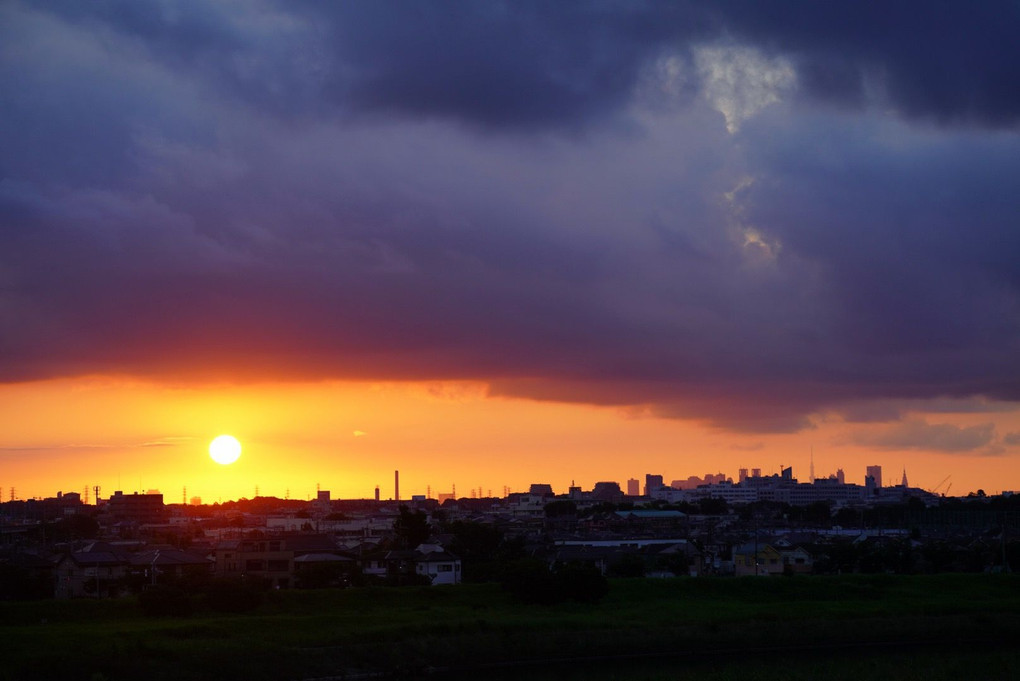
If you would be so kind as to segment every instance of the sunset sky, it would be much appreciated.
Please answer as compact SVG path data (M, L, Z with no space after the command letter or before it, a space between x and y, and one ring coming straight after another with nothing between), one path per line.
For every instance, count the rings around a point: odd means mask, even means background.
M669 480L754 466L769 474L788 464L800 480L844 469L848 481L863 483L865 465L882 464L887 483L898 483L905 467L912 485L952 492L1020 490L1020 39L1020 6L1015 1L955 2L365 2L109 0L1 1L0 14L0 483L3 501L102 486L102 494L160 489L170 502L197 495L209 503L259 494L307 498L320 485L337 497L393 496L393 470L401 470L401 494L501 492L544 481L556 490L659 473ZM224 467L209 460L207 443L221 433L234 434L245 448L239 462Z

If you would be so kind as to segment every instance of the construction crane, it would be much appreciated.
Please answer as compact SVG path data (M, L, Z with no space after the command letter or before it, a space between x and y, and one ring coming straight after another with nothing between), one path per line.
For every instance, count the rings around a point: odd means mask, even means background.
M948 475L933 488L929 491L933 494L937 494L939 489L951 478L951 474ZM949 488L947 487L946 492L947 493ZM951 482L949 486L951 488ZM942 495L945 496L945 493Z

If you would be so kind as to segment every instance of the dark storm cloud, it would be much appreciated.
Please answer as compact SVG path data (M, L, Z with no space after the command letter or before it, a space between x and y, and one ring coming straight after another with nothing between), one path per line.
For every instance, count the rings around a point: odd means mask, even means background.
M769 3L740 0L722 3L725 22L737 38L793 56L798 66L801 84L810 95L839 104L865 102L872 93L889 100L903 115L947 123L966 122L997 126L1015 126L1020 110L1020 46L1014 38L1020 23L1020 5L1012 0L999 0L975 4L956 2L813 2L809 0Z
M889 102L905 116L990 125L1015 125L1020 115L1020 47L1014 37L1020 26L1020 5L1010 0L973 4L954 2L768 2L736 0L716 3L658 2L433 2L312 4L311 13L324 12L337 37L331 46L336 60L329 90L359 109L446 116L492 126L525 127L552 125L569 127L616 112L627 104L647 62L668 51L689 57L691 45L730 40L794 59L805 95L832 103L865 105L872 96Z
M970 3L765 2L741 0L717 2L510 2L252 3L243 15L215 3L160 3L108 0L104 2L47 2L38 6L88 30L109 30L143 44L146 56L199 76L209 88L233 93L265 109L283 115L339 116L372 113L445 117L493 128L532 129L547 127L574 129L615 116L628 106L650 63L667 53L690 59L692 47L710 43L744 44L794 61L803 95L838 105L890 104L906 117L997 126L1014 126L1020 114L1020 48L1014 38L1020 26L1020 6L1011 0ZM686 100L697 92L696 73L685 85Z
M895 382L929 390L932 381L942 384L949 395L971 394L979 381L988 396L1014 400L1020 397L1013 358L1017 350L1020 273L1012 254L1020 251L1020 239L1011 216L1020 206L1013 181L1020 144L1015 136L948 135L939 140L903 129L859 137L858 131L822 123L805 136L805 128L769 128L767 142L756 145L751 165L763 179L745 192L746 218L800 257L824 269L823 294L830 305L814 319L829 334L828 341L847 350L856 363L848 368L863 382L880 382L890 375L887 360L896 363ZM887 133L897 137L891 149Z
M1015 5L1002 6L994 21L981 8L896 4L778 3L763 11L758 3L253 3L234 8L206 3L131 2L2 4L0 26L0 381L103 372L198 378L482 379L499 395L645 407L650 415L700 420L744 431L790 431L811 427L811 414L833 410L852 420L891 420L938 397L1020 400L1020 244L1019 139L1008 128L1016 121L1016 46L1003 27L1016 27ZM914 430L936 449L986 433L929 430Z

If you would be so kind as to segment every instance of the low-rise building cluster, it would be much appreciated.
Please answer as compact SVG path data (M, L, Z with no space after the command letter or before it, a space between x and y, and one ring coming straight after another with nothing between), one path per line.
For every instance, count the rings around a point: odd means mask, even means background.
M407 503L373 500L330 500L327 492L311 502L261 497L213 506L165 504L161 494L115 494L97 506L85 505L76 494L59 494L52 499L0 504L0 598L108 598L166 583L180 584L213 579L238 579L275 589L417 584L445 585L498 579L502 568L521 559L544 561L551 566L579 563L596 566L603 575L623 577L769 576L843 572L995 571L1016 568L1020 552L1020 496L945 498L901 485L890 488L849 485L828 479L802 485L786 469L778 476L748 476L737 482L719 480L682 490L653 483L639 496L623 494L615 483L601 481L590 492L574 487L558 496L545 484L506 497L435 500L418 497Z

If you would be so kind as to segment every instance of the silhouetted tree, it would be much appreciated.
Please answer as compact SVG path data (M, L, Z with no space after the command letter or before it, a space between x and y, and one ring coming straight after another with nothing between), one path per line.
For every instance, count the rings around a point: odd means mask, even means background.
M428 540L430 533L426 514L421 509L413 512L405 505L401 505L398 518L394 522L393 529L399 545L405 548L413 549Z
M546 504L544 508L545 516L549 518L576 516L577 512L577 508L576 503L570 500L557 500Z
M729 511L729 505L725 499L717 498L707 498L699 501L699 509L701 514L708 515L724 515Z
M559 592L567 599L579 602L592 603L598 602L608 593L609 587L608 581L594 565L572 563L558 568L555 572L555 577Z
M34 600L52 598L54 594L52 579L43 574L39 574L18 566L11 565L0 562L0 600Z
M462 560L462 579L466 582L477 582L492 581L496 579L501 557L501 548L503 544L503 533L491 524L457 520L448 525L446 530L455 536L451 550Z
M65 517L53 524L49 530L51 539L58 541L81 539L95 539L99 533L99 524L93 516L85 513L79 513Z

